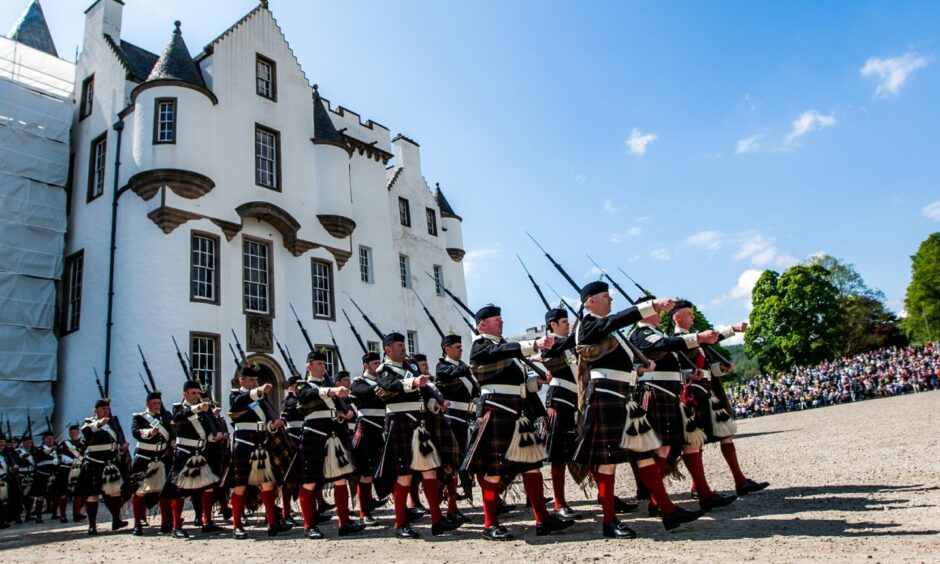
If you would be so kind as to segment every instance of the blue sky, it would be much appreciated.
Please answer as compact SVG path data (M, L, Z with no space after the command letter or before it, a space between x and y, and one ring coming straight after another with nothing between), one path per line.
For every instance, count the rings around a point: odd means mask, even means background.
M868 284L885 292L890 307L898 312L910 275L910 256L925 237L940 228L940 161L934 136L940 129L940 43L940 4L928 2L645 2L338 2L271 0L270 7L308 76L327 98L419 141L428 183L439 182L456 211L464 217L465 263L471 304L500 303L509 333L540 323L543 311L514 255L520 253L539 283L549 283L568 297L574 294L523 233L531 231L581 284L594 277L586 252L612 273L618 265L659 295L682 295L700 304L714 323L730 323L747 317L750 286L764 267L780 270L815 253L826 252L854 264ZM123 39L160 53L178 18L192 54L257 4L249 0L125 0ZM71 59L82 37L83 11L92 1L42 0L59 52ZM6 0L0 6L0 26L11 26L27 2Z

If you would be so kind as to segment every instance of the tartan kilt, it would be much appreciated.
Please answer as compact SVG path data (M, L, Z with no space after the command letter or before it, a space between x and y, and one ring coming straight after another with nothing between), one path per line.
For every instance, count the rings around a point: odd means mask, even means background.
M420 415L416 412L412 413L403 412L399 413L389 413L386 417L386 436L381 456L377 466L375 478L394 478L398 476L411 474L412 450L412 443L414 432L418 424L417 420Z
M98 496L102 495L103 481L103 476L104 470L109 460L107 460L103 463L92 460L86 456L82 462L81 469L75 491L75 496L83 498Z
M543 462L523 463L506 460L505 456L514 435L519 416L485 401L482 408L482 416L478 418L475 438L469 446L460 470L483 475L507 477L541 468ZM497 394L487 394L487 398L517 412L523 411L527 405L526 400L520 396Z
M642 382L637 393L637 401L641 408L647 412L647 420L660 439L664 446L682 447L685 443L685 436L680 405L680 400L683 388L683 383L679 382L654 381L655 385L674 393L675 397L649 386Z
M444 413L426 413L425 418L425 424L439 453L441 461L441 469L446 476L456 475L461 462L463 453L465 449L463 445L456 437L450 424L452 420L445 418Z
M708 384L704 382L696 382L698 386L691 385L691 383L686 385L683 394L684 404L691 408L692 418L696 424L706 434L706 443L712 443L722 440L714 436L711 414L711 400L712 394L708 391L704 391L699 386L701 386L708 390Z
M229 441L221 440L215 442L211 442L206 445L203 453L206 458L210 468L216 476L224 476L231 460L231 449Z
M578 401L577 394L561 387L553 387L552 396L546 407L553 408L556 412L556 416L550 430L548 446L548 460L552 463L566 463L571 461L578 439L577 419L579 413L577 409ZM570 401L570 405L565 403Z
M251 470L251 456L258 445L263 445L268 455L268 460L272 465L276 482L281 481L285 475L290 463L292 455L289 444L290 440L285 433L268 435L267 431L243 430L235 431L232 446L231 459L222 481L223 487L229 488L249 485L249 477Z
M614 380L591 380L587 390L586 406L579 430L579 435L572 458L573 462L592 468L604 464L619 464L636 458L635 453L620 447L627 419L626 402L631 398L634 391L633 386L628 383ZM625 396L624 398L600 391L601 389L612 391Z
M445 412L444 417L450 427L459 449L459 453L461 460L464 456L469 445L470 437L471 421L473 416L473 412L469 412L450 409Z
M52 474L46 474L37 470L33 474L32 481L29 493L30 497L46 497L48 486L52 478Z
M292 484L317 483L322 484L324 480L323 470L326 453L326 442L330 435L333 423L331 419L316 419L306 422L299 446L288 471L288 482Z
M352 457L358 476L373 476L377 469L385 443L383 430L364 420L357 421L355 432L352 441Z
M734 419L734 411L720 377L713 377L710 380L710 386L713 397L722 403L721 404L729 415Z

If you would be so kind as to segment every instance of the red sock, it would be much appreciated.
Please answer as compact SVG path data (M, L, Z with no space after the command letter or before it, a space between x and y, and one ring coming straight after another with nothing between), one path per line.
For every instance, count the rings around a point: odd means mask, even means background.
M140 524L146 513L146 506L142 496L134 494L131 499L134 521L135 526Z
M598 495L602 509L603 515L603 524L613 523L616 519L614 503L615 475L596 472L594 477L598 487Z
M335 483L333 487L334 502L340 526L347 524L349 520L349 496L348 487L345 483L341 485Z
M230 500L233 516L233 528L242 528L242 521L245 509L245 499L244 494L238 494L233 492L231 495Z
M411 483L410 490L410 501L411 499L410 507L414 508L420 504L419 491L419 481L413 478Z
M630 465L635 481L637 488L637 499L644 499L649 497L649 494L645 487L642 483L642 481L639 475L637 462L634 460L630 460Z
M642 481L651 494L651 498L655 503L663 515L668 515L673 513L676 508L666 492L663 481L663 476L658 466L654 464L645 466L639 467L638 471Z
M551 469L551 473L554 498L554 509L563 509L567 504L565 496L565 464L552 464Z
M458 511L457 500L457 478L453 477L446 485L448 500L448 515L452 515Z
M182 529L183 525L182 514L185 499L181 497L172 500L173 522L173 528L176 530Z
M303 519L305 530L309 529L315 525L315 518L316 506L313 491L302 487L299 492L299 503Z
M73 500L73 520L77 520L77 519L81 513L81 509L83 505L83 500L76 496Z
M203 525L208 525L211 521L213 501L213 490L210 486L201 493L202 517L202 521Z
M661 474L665 475L668 469L668 458L657 455L655 459L656 464L660 470Z
M261 494L262 501L265 508L266 521L269 528L274 526L277 522L276 503L276 495L274 489L266 491L262 491Z
M533 510L536 523L543 523L548 517L548 515L544 498L543 485L543 479L540 472L527 472L522 475L525 491Z
M403 485L396 482L393 489L393 498L395 510L395 528L399 528L404 527L407 523L406 511L407 507L407 500L410 489L409 485Z
M497 506L498 496L500 485L498 482L488 482L481 477L479 481L482 491L483 505L485 521L484 526L488 528L499 525L498 519Z
M436 524L440 522L442 515L440 508L440 487L439 480L435 478L423 478L423 487L426 498L428 502L428 506L431 516L432 524Z
M365 483L360 481L358 485L358 493L360 509L360 516L365 517L372 509L372 483Z
M284 487L281 491L282 503L282 518L285 519L290 518L292 511L291 503L292 493L289 488Z
M734 443L721 443L721 448L722 454L726 461L732 473L736 485L739 485L747 479L739 467Z
M700 499L708 499L712 497L713 493L708 484L705 474L702 459L702 454L699 450L698 452L683 453L683 461L692 478L693 488L698 492Z
M85 505L86 505L86 511L90 529L91 528L95 528L97 519L99 501L87 501Z
M167 498L160 498L159 503L160 510L161 516L161 528L167 528L171 526L172 522L172 513L171 500Z

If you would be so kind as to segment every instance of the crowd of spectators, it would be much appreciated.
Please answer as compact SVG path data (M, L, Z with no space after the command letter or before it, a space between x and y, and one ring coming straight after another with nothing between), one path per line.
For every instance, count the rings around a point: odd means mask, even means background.
M890 347L806 367L794 367L787 373L757 375L730 385L729 396L737 419L821 407L882 397L940 389L940 344L933 343L918 347Z

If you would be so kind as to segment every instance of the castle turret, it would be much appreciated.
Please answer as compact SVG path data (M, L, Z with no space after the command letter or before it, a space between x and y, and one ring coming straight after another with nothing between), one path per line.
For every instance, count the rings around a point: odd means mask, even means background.
M440 211L442 228L444 235L444 243L449 256L456 262L460 262L465 254L462 238L462 218L456 214L444 195L440 187L439 183L436 183L435 197Z
M313 108L314 134L311 140L314 146L314 178L317 200L317 218L326 231L334 237L341 239L351 236L357 224L352 219L352 204L350 184L350 152L337 131L319 94L317 85L313 85Z
M53 56L59 57L41 7L38 0L32 0L8 34L8 38L39 50Z

